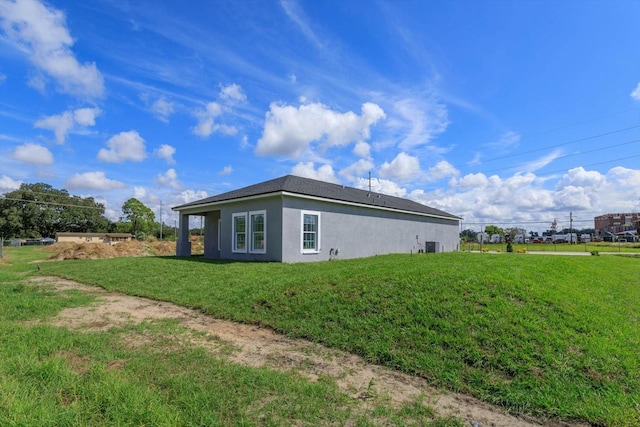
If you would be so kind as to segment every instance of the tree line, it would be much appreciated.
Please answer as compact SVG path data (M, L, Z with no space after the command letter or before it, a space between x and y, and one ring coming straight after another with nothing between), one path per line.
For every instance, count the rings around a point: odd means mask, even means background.
M0 237L5 239L16 238L35 238L54 237L59 232L81 232L130 233L139 238L149 235L159 235L160 224L155 221L155 215L153 211L137 199L131 198L124 202L122 209L123 215L115 222L108 219L105 215L105 206L91 197L83 197L69 194L66 189L56 189L45 183L22 184L19 189L6 193L0 197ZM164 225L165 235L174 234L175 230L171 227Z

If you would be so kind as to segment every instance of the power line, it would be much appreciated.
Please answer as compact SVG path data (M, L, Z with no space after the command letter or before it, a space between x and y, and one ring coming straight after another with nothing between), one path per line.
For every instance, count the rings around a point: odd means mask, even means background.
M586 154L598 151L606 150L612 148L618 147L635 143L640 141L640 139L634 140L618 144L611 145L585 151L581 151L580 153L574 153L556 157L552 160L554 160L572 157ZM527 163L523 163L508 167L496 169L485 171L482 173L488 173L510 169L512 169L529 164Z
M557 144L518 153L497 157L488 159L483 161L482 163L486 163L507 158L515 157L559 147L598 138L611 135L633 129L640 128L640 125L637 125L629 127L620 129L592 136ZM468 165L455 165L456 168L466 166Z
M92 209L104 209L104 205L103 207L90 206L76 205L62 203L50 202L35 200L22 199L18 198L3 197L1 200L7 200L27 202L39 204L55 205L59 206L68 207L74 207Z
M482 161L482 164L491 162L497 160L514 157L559 147L600 137L622 132L628 130L640 128L640 125L628 127L601 134L575 140L528 151L499 157L492 158ZM640 138L623 143L601 146L601 147L586 151L564 155L556 158L553 160L579 156L588 153L605 150L638 142L640 141ZM413 172L413 173L389 175L388 178L399 178L424 175L424 172ZM532 162L527 163L523 163L503 168L476 172L485 174L491 172L512 169ZM461 164L455 165L451 164L452 168L469 168L470 164ZM610 162L617 161L622 159L608 161Z

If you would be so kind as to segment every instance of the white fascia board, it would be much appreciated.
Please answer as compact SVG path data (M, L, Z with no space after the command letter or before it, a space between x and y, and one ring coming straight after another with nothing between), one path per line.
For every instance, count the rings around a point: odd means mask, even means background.
M231 203L236 202L241 202L260 199L270 197L276 196L283 193L281 192L274 192L270 193L252 196L230 199L191 206L180 209L177 207L172 208L173 211L176 211L182 214L196 215L200 215L210 211L209 207L210 208Z

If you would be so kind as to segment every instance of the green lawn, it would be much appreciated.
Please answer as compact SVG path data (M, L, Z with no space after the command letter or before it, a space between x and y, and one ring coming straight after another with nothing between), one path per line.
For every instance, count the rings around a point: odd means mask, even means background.
M419 399L398 409L384 399L374 400L368 405L343 394L331 380L311 382L294 372L285 373L263 368L251 368L229 363L225 358L189 344L181 335L187 332L174 321L149 322L134 326L112 328L107 332L79 332L49 325L45 321L64 308L83 306L91 303L92 297L78 291L54 292L48 288L24 284L24 279L38 270L36 264L29 263L47 257L35 247L5 250L6 259L0 261L0 426L230 426L349 425L360 426L397 425L462 426L462 420L435 417L433 411ZM96 275L115 267L100 263L39 263L44 273L66 266L93 271ZM148 343L132 347L125 343L133 336L146 336ZM140 263L164 261L160 259L137 259ZM196 263L207 269L213 265Z
M195 307L217 317L269 326L290 336L304 338L358 354L370 361L427 378L435 385L476 396L514 412L590 422L599 425L640 425L640 257L601 256L597 257L502 255L463 253L444 254L383 256L364 259L305 264L218 262L196 258L126 258L91 261L68 261L42 264L42 274L53 274L118 291Z
M640 243L632 243L628 242L624 243L596 242L591 243L582 243L578 244L558 243L559 244L546 243L512 244L514 252L518 249L523 249L534 252L585 252L589 253L595 251L605 253L629 253L640 254ZM481 246L487 250L495 252L506 252L507 243L494 244L492 243L486 243ZM461 242L460 247L462 251L479 251L481 248L479 243L473 242Z

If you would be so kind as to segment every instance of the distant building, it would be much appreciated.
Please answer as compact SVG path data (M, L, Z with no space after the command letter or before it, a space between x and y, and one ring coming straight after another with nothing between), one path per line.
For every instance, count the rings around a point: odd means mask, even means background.
M490 239L490 235L487 233L483 232L480 232L476 234L476 239L478 243L488 243Z
M118 243L132 240L133 236L129 233L93 233L71 232L60 232L56 234L56 242L89 243L104 243L112 245Z
M631 231L637 231L638 225L640 222L640 213L610 213L598 216L594 218L595 238L600 239L604 239L608 236L614 235Z

